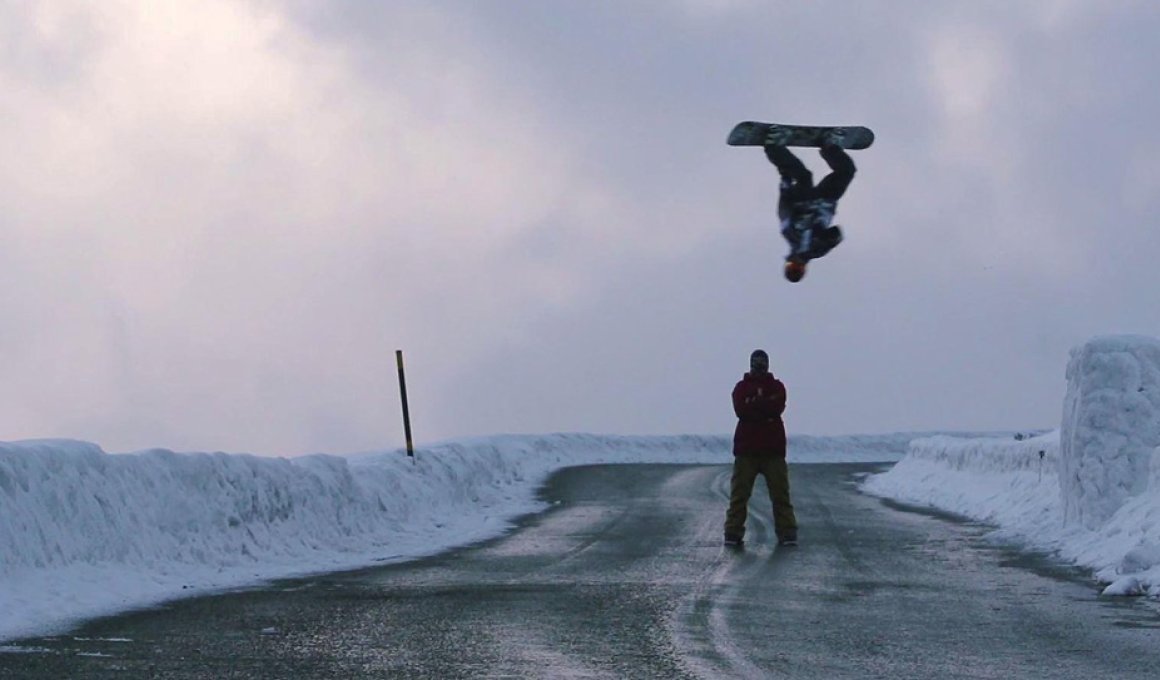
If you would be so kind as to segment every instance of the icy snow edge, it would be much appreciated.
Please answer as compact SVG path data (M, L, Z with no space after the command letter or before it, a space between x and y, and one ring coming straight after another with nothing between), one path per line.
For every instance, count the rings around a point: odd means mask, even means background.
M1020 442L1005 440L959 440L944 437L914 440L907 456L889 472L869 479L862 487L869 492L914 503L925 504L998 525L1003 533L1094 570L1097 579L1109 583L1105 594L1147 594L1160 596L1160 452L1160 339L1136 335L1099 335L1072 349L1065 374L1067 383L1060 429L1052 434Z
M1107 523L1093 531L1077 523L1065 524L1059 472L1060 456L1060 432L1056 431L1021 441L1005 438L962 438L941 436L912 440L908 454L888 471L868 478L861 487L868 493L915 505L937 508L999 527L994 536L1059 556L1063 560L1092 570L1095 578L1106 585L1103 592L1109 595L1145 594L1160 598L1160 508L1160 450L1153 454L1148 492L1131 498L1118 508Z
M94 444L61 439L0 443L0 640L64 629L82 619L153 605L169 599L256 584L270 579L353 568L420 557L501 534L519 516L544 509L535 492L550 473L568 466L604 463L730 463L731 438L723 436L640 437L559 434L540 436L507 435L441 443L417 451L413 461L400 450L345 457L318 455L289 459L218 453L176 453L165 450L110 455ZM903 434L835 437L790 437L790 462L895 461L914 435Z

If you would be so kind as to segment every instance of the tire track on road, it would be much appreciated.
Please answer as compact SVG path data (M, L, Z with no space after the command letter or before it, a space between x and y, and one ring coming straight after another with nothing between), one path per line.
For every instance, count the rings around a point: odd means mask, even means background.
M729 498L731 470L727 469L718 473L708 486L713 496L720 501L720 514L704 519L698 529L697 544L713 540L719 546L717 555L691 593L676 610L671 627L676 648L684 651L681 661L691 674L702 678L741 677L747 678L766 677L772 672L757 666L751 659L744 645L739 643L730 623L733 605L742 598L744 586L752 581L757 573L767 568L774 552L768 548L773 531L772 518L759 509L761 501L768 505L769 501L755 493L751 501L747 532L750 538L750 546L738 552L720 545L724 514Z

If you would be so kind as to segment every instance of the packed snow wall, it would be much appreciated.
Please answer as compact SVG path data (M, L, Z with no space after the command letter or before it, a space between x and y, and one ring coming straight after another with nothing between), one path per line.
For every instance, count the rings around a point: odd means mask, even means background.
M887 472L870 476L861 487L869 493L914 505L935 507L1002 526L1020 526L1032 531L1044 524L1057 523L1060 513L1057 474L1059 458L1059 431L1053 431L1041 435L1026 437L986 437L936 436L917 439L911 442L906 456Z
M1073 350L1066 370L1067 384L1060 430L1017 440L1005 438L928 437L912 441L907 455L889 471L868 478L862 489L887 498L942 509L997 525L1000 535L1025 541L1030 545L1092 569L1097 579L1108 584L1104 594L1147 594L1160 598L1160 471L1160 340L1139 336L1098 336Z
M1067 382L1060 436L1059 478L1065 523L1078 523L1088 529L1096 529L1105 524L1126 501L1147 491L1151 481L1152 493L1160 494L1160 461L1153 464L1154 453L1160 444L1160 341L1147 336L1099 336L1072 350L1066 373Z
M1059 451L1059 434L1057 430L1033 436L1005 437L938 435L915 439L910 442L907 455L898 465L903 465L915 461L922 461L956 471L988 474L1029 473L1037 477L1045 475L1053 477L1057 474Z
M445 516L478 515L491 508L502 518L534 509L535 488L550 472L571 465L606 463L731 463L731 438L724 435L647 437L553 434L538 436L504 435L439 443L419 450L413 463L396 450L344 458L320 455L290 459L219 453L176 453L159 449L123 455L107 454L96 444L59 440L0 443L0 580L20 571L84 564L176 562L225 568L276 559L293 566L307 553L354 554L356 564L379 547L388 554L403 534L416 533L429 543L431 527L445 525ZM832 437L790 437L791 462L890 461L900 458L911 438L907 434Z
M565 434L501 435L440 443L418 449L413 461L397 450L342 457L320 455L289 459L218 453L175 453L158 449L130 454L108 454L95 444L58 440L0 443L0 640L65 627L82 618L269 579L419 557L501 534L516 517L548 507L536 492L548 474L568 466L609 463L730 464L731 436L612 436ZM911 436L904 434L835 437L790 437L790 462L892 461L901 457Z

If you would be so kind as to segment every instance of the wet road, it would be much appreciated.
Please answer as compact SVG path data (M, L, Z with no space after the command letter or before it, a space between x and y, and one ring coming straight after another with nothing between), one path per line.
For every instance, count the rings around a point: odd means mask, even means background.
M0 654L0 678L355 678L359 677L858 678L1155 678L1160 664L1160 617L1151 603L1103 598L1078 574L986 542L983 528L892 506L855 491L856 478L881 465L816 465L790 467L803 545L775 550L764 485L756 485L746 551L722 550L720 538L730 468L722 466L600 466L570 469L554 476L542 493L555 504L551 511L526 519L507 537L421 561L277 584L267 589L176 602L162 609L95 621L68 635L9 643L25 651Z

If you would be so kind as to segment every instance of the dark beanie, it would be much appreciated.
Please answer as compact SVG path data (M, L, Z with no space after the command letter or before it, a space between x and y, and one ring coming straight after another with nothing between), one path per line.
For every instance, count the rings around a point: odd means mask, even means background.
M751 370L756 370L759 368L762 370L768 370L769 364L769 359L767 354L764 350L758 349L753 351L750 357L750 366Z

